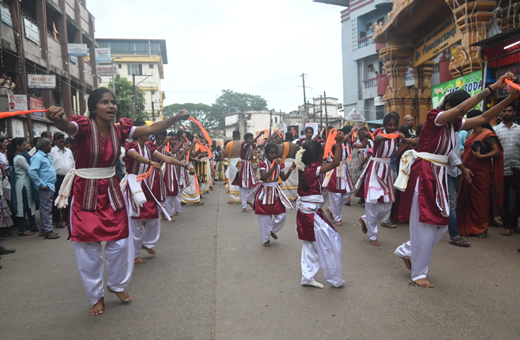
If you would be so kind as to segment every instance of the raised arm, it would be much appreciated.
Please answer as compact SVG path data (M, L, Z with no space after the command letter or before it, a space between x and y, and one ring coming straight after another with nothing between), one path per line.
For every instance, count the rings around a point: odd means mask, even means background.
M189 114L187 110L181 109L177 115L164 120L160 121L148 126L147 125L136 127L133 136L135 138L142 136L152 135L165 130L178 121L185 120L189 118Z
M62 131L66 132L69 135L73 135L76 133L77 129L76 125L69 121L65 115L63 108L56 106L51 106L48 110L49 113L48 118L53 121L56 127Z
M262 131L253 139L252 143L249 144L249 145L257 143L258 138L260 138L265 132L266 131Z
M332 162L324 165L320 168L320 173L325 173L335 168L340 164L342 156L342 146L341 141L336 143L336 147L333 160Z
M513 80L514 76L511 72L507 72L506 74L501 77L493 84L479 93L464 101L464 102L453 108L451 108L443 112L443 114L439 116L437 120L437 124L441 125L447 123L464 115L465 114L481 101L491 94L493 92L499 89L503 88L507 85L505 79ZM488 122L493 116L485 122ZM479 126L482 124L474 125L475 126ZM479 116L483 117L484 115ZM487 115L487 117L491 115Z
M465 123L463 127L464 130L469 130L487 123L492 119L497 116L500 112L509 105L517 98L520 93L519 91L513 88L511 94L505 99L490 109L485 112L481 115L472 118L466 119ZM441 115L439 119L443 116Z

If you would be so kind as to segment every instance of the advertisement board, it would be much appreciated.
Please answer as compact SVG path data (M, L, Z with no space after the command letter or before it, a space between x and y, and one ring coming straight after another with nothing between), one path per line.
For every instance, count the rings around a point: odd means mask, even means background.
M88 55L88 49L86 44L74 44L70 43L69 42L67 51L69 56L83 56L83 57Z
M35 112L31 114L34 116L36 116L44 118L44 113L45 109L44 105L43 100L34 97L30 97L29 100L29 109L32 110L42 110L42 112Z
M27 95L17 95L13 94L9 96L9 111L24 111L28 110L28 108Z
M97 75L100 76L112 76L118 74L118 67L115 65L96 65Z
M466 75L432 87L432 104L433 108L437 107L444 96L452 92L457 90L462 89L469 93L471 97L472 96L482 91L482 71L479 71ZM482 101L475 106L475 109L482 109Z
M2 22L11 27L13 27L13 25L11 15L9 8L5 6L2 4L0 4L0 13Z
M37 26L27 19L23 17L24 25L25 37L29 40L37 44L38 46L40 43L40 39L39 30Z
M30 89L55 89L56 87L56 77L55 75L45 74L28 74L28 82L27 87Z
M413 65L414 68L427 61L432 59L443 51L461 40L461 33L453 18L450 18L439 26L430 34L420 41L414 46Z
M95 51L95 55L96 63L111 63L111 52L110 48L96 48Z

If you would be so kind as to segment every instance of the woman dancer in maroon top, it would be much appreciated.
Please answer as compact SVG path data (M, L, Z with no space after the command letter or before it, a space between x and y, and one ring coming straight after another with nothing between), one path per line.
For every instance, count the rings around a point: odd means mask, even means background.
M112 123L118 113L115 97L111 91L105 88L100 88L91 93L88 100L89 117L81 116L73 116L70 120L66 117L63 109L55 106L49 107L49 117L59 129L75 137L75 148L77 152L76 169L71 170L77 177L71 177L72 185L70 204L69 231L75 248L78 265L88 299L93 306L90 310L91 315L99 315L104 313L103 264L101 241L106 241L105 252L108 274L107 290L115 294L124 302L130 301L132 296L124 290L131 280L133 265L129 251L132 241L128 239L129 232L127 211L114 167L119 158L121 146L127 138L156 133L169 127L177 121L186 119L190 116L186 110L181 110L178 115L149 126L134 127L132 120L125 118L120 119L119 123ZM65 193L60 198L67 198ZM66 187L65 180L62 186Z
M427 117L422 129L417 147L417 152L413 150L408 151L402 156L399 177L396 182L396 188L403 174L410 173L408 183L404 185L405 190L401 197L399 216L400 223L409 219L410 231L410 240L397 248L394 253L403 259L407 268L411 269L412 279L419 287L433 288L433 285L426 279L434 245L442 238L448 227L449 213L449 198L446 185L446 172L445 161L436 161L432 158L441 158L446 159L454 146L456 136L455 132L463 129L468 130L486 123L496 116L508 105L518 97L518 91L514 90L510 96L480 116L465 120L461 119L469 110L493 92L506 86L505 79L513 79L514 75L508 72L495 83L471 98L467 92L460 90L451 93L445 97L440 109L434 109L428 112ZM407 157L413 156L419 152L415 161Z

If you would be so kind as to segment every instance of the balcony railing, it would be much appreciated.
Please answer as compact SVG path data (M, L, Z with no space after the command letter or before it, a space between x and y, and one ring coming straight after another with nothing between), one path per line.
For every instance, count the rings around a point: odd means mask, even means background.
M369 46L373 44L372 37L372 35L371 35L364 38L358 40L358 49Z
M376 87L377 85L377 77L374 77L374 78L363 80L363 84L364 88L369 88Z

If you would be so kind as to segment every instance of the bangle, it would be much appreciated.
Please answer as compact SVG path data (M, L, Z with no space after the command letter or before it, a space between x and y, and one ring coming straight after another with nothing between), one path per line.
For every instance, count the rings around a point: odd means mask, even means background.
M491 86L493 85L489 84L485 87L490 90L490 95L493 94L494 91Z
M148 165L151 166L151 162L150 159Z

